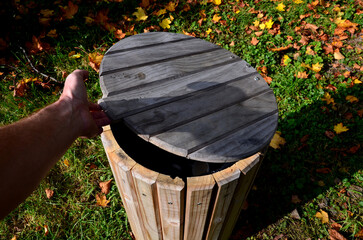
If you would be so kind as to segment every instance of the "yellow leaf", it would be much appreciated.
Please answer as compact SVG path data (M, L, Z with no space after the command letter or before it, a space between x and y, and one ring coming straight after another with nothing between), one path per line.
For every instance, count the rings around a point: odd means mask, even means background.
M167 10L172 12L175 11L176 5L176 3L175 3L171 1L171 3L170 1L166 7L165 7Z
M171 15L169 15L171 21L175 20L173 19L175 18Z
M41 15L43 15L43 17L47 18L53 16L54 14L54 10L46 9L44 9L40 11Z
M269 21L265 23L267 29L271 29L274 22L274 20L273 22L271 18Z
M304 2L301 0L293 0L295 4L300 4Z
M66 159L62 162L64 163L66 167L69 167L70 165L70 163L68 159Z
M324 212L326 211L320 210L320 212L317 212L315 216L315 217L319 218L322 222L324 225L324 223L328 223L329 222L329 218L328 213Z
M84 17L85 19L85 23L88 24L92 24L94 21L94 19L90 17L86 16Z
M273 137L270 143L270 147L274 148L275 149L279 149L280 147L280 145L284 145L286 142L284 138L280 136L281 134L281 132L277 131L276 132Z
M352 103L357 102L359 102L359 99L354 96L350 95L348 95L347 97L346 95L346 100Z
M216 5L220 5L221 4L221 0L213 0L213 3Z
M155 14L158 16L162 15L166 13L166 9L162 9L160 10Z
M349 130L347 127L343 126L343 124L341 123L338 124L334 126L334 131L338 134L343 133L341 132L345 132Z
M217 14L216 13L213 17L212 21L215 23L220 22L218 21L222 18Z
M137 7L136 9L138 10L132 14L132 15L136 16L136 20L138 21L142 21L147 19L148 17L145 12L141 7Z
M89 59L89 65L97 72L99 72L99 68L103 58L103 55L100 54L96 52L92 53L89 53L88 57Z
M345 58L344 55L343 55L339 52L335 52L334 54L334 58L338 60L344 59Z
M282 3L278 4L279 5L275 8L279 11L285 11L285 7L287 7Z
M47 35L48 37L55 38L58 36L56 30L57 29L52 29L54 30L50 30Z
M302 72L298 72L297 76L295 77L299 78L304 79L308 78L308 73L307 75L306 71Z
M211 27L210 29L209 27L208 30L207 29L206 33L208 36L212 31Z
M355 79L354 82L354 84L359 84L363 82L358 79Z
M101 194L96 194L96 205L99 206L106 207L107 205L110 201L111 200L107 200L105 195Z
M259 20L255 20L253 23L255 27L258 27L260 23Z
M163 19L161 23L158 24L164 29L167 29L165 28L169 29L170 27L170 25L172 21L168 18L164 19Z
M324 64L317 63L315 64L313 64L311 70L315 71L313 72L318 72L322 69L323 65Z
M327 102L327 104L333 103L332 104L334 105L335 104L334 100L329 93L325 93L324 95L324 99L323 97L322 100Z
M288 65L291 61L291 59L286 55L284 55L283 58L283 63L284 65Z
M263 23L259 25L259 28L262 30L266 28L266 25Z

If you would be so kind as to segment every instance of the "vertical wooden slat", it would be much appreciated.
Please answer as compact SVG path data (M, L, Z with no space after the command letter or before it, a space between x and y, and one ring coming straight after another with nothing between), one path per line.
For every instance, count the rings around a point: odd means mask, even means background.
M169 176L162 174L160 174L157 180L157 185L159 205L162 226L163 240L182 240L183 236L184 214L185 187L185 184L183 180L177 177L173 179Z
M106 153L107 154L110 152L116 151L115 150L120 148L120 147L117 142L115 138L114 137L109 125L108 125L104 127L103 126L103 131L101 135L101 140Z
M131 173L131 170L137 163L127 156L121 149L117 149L116 151L109 153L109 161L112 168L113 172L121 197L125 209L127 214L132 231L137 240L145 239L143 234L144 230L144 225L142 220L140 217L141 213L136 191L134 184L133 177Z
M207 217L212 195L215 182L212 175L205 175L207 176L193 177L187 178L186 208L185 213L185 223L184 240L197 240L202 239L205 228Z
M213 176L218 186L218 188L216 196L212 214L207 234L205 239L217 239L221 231L224 221L238 182L241 173L237 166L233 164L233 166L221 171L214 173Z
M133 177L139 203L141 214L141 218L145 227L144 232L144 238L154 240L158 239L162 239L162 234L158 201L157 192L156 181L158 177L159 173L148 169L138 164L133 167L132 172Z
M241 175L229 208L227 214L228 217L225 220L222 230L218 239L224 240L229 238L237 221L241 211L243 203L246 199L249 191L251 187L260 165L262 161L260 161L260 154L256 152L256 154L248 158L239 161L235 164L239 169L241 171Z

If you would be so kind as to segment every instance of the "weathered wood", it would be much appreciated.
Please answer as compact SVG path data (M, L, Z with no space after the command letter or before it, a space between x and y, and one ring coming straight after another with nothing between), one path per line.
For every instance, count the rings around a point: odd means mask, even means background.
M123 120L137 135L163 149L172 153L192 159L207 162L233 162L255 153L268 144L276 130L277 122L277 105L272 91L260 75L248 64L237 56L218 46L203 40L179 34L163 33L144 33L124 39L110 48L103 58L100 71L100 83L104 97L98 102L113 121Z
M103 131L101 135L101 140L103 144L106 154L114 151L117 149L121 148L120 147L117 142L113 135L112 131L111 130L110 125L106 125L108 126L103 127Z
M185 199L185 184L183 180L177 177L174 179L166 175L160 174L157 180L157 188L161 220L163 236L163 240L182 240L183 236L184 219Z
M160 218L160 213L159 209L157 192L156 181L160 173L155 172L137 164L132 169L132 174L136 191L141 214L141 220L144 225L144 238L154 240L158 239L162 239L161 223Z
M197 240L202 239L205 229L212 196L213 190L215 186L215 182L212 175L205 175L207 176L195 177L187 178L186 208L185 211L185 221L184 240L188 240L190 239Z
M206 239L217 239L222 229L222 227L226 217L228 218L227 212L229 207L237 185L240 175L240 170L235 165L224 170L214 173L213 176L218 186L217 195L216 193L215 201L206 237Z
M223 226L218 239L223 240L229 238L237 221L239 216L242 209L243 204L247 198L248 194L258 170L261 163L260 154L258 153L252 156L245 159L241 160L233 165L238 168L241 172L240 178L231 202L227 212L227 217L224 222Z

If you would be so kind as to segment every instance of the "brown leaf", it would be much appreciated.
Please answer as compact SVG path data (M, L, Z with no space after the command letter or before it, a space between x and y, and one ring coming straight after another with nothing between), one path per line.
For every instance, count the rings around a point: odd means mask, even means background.
M45 233L44 231L44 236L47 236L49 233L49 229L47 225L44 225L44 229Z
M335 136L335 134L331 131L326 131L325 134L328 138L333 139Z
M63 15L61 19L61 20L66 19L72 19L74 15L78 12L78 5L75 4L71 1L69 1L68 4L69 5L65 7L61 7L62 13L63 11Z
M337 231L339 231L341 228L343 226L338 223L334 222L333 224L332 222L331 228Z
M112 179L108 180L110 181L100 182L99 185L101 189L101 192L107 195L110 191L111 183Z
M48 199L51 199L53 197L54 193L54 191L50 189L46 188L48 189L45 189L46 195Z
M110 201L111 200L107 200L106 196L103 194L96 194L96 204L97 206L106 207L107 205Z
M287 46L277 48L273 48L267 49L270 51L276 52L288 50L290 47L291 49L291 44L290 44Z
M307 79L308 77L308 73L307 75L306 71L302 72L297 72L299 73L295 76L298 78L303 79Z
M331 169L329 168L319 168L321 169L316 169L317 174L318 173L327 174L331 172Z
M334 58L338 60L339 60L346 58L338 51L334 53Z
M353 154L355 154L360 148L360 144L358 144L350 148L347 152Z
M252 46L253 45L257 45L259 42L259 40L255 37L253 37L251 41Z
M301 201L298 196L299 195L292 195L291 200L291 201L293 204L297 204L301 202Z
M319 27L313 24L307 23L305 26L306 29L310 29L311 31L316 33L318 28Z
M255 32L255 35L258 37L262 35L263 33L263 31L258 31L260 32Z
M301 38L299 42L300 43L303 45L307 45L309 41L309 38L305 36L301 36Z
M337 231L334 229L329 229L328 232L329 232L330 240L346 240L346 238Z

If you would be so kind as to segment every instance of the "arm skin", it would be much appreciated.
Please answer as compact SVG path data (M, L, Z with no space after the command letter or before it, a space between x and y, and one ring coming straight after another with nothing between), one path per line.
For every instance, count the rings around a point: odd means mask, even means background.
M79 137L91 138L101 133L103 125L108 125L110 121L102 110L98 104L93 104L88 102L84 79L88 77L88 72L83 70L76 70L67 77L63 91L59 100L36 113L28 117L10 125L0 128L0 219L2 219L14 209L22 202L36 189L40 182L54 165L62 156L74 141Z

